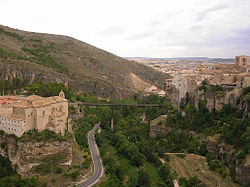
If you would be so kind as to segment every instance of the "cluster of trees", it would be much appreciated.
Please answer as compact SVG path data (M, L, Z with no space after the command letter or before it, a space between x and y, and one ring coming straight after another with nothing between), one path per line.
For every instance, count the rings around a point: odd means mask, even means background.
M28 80L26 79L22 79L17 77L15 78L14 78L10 80L6 80L0 79L0 95L8 94L12 94L15 92L13 91L19 90L24 87L24 86L28 84Z
M25 90L25 94L30 95L35 94L44 97L54 96L58 95L61 90L64 91L65 95L66 98L70 100L74 95L73 90L70 88L66 88L62 83L50 82L45 82L39 81L37 82L28 84L22 89Z
M210 135L212 136L216 134L220 134L220 140L228 144L234 145L235 148L242 148L247 151L248 145L247 138L246 138L249 132L248 130L250 126L250 121L249 117L242 119L243 111L238 109L234 107L230 104L228 105L224 105L221 111L214 111L210 112L206 107L206 101L200 101L198 109L191 105L187 105L184 110L186 116L183 116L180 112L176 110L172 110L169 114L166 123L166 125L171 127L192 130L201 133L205 135Z
M194 153L199 154L200 148L199 150L200 145L199 140L193 137L193 136L183 132L180 132L170 131L167 135L159 137L158 138L157 145L159 153L161 152L165 153L166 152L183 152Z
M19 176L18 175L12 167L11 164L10 160L8 158L0 156L0 186L27 186L34 187L38 185L37 178L32 177L31 179L23 179Z
M102 156L105 167L105 171L108 179L101 183L101 186L152 186L156 185L165 186L173 186L173 181L174 175L169 165L165 163L164 165L159 159L159 155L164 158L164 154L160 155L162 152L160 147L156 146L159 140L149 137L149 123L142 123L140 117L143 112L144 108L126 107L120 107L118 108L114 108L114 119L115 123L113 132L110 129L110 119L111 115L109 109L97 109L99 118L101 121L102 130L100 134L96 134L96 140ZM150 119L154 118L156 112L158 116L165 113L169 108L167 99L155 95L143 98L135 94L132 98L124 100L115 101L115 102L161 104L166 105L162 108L156 109L145 109L147 114L147 118ZM101 112L108 113L107 116Z
M85 112L85 116L83 118L79 119L77 123L77 127L75 129L75 137L78 144L84 148L88 148L87 133L91 130L93 126L99 122L99 119L97 117L93 116L88 116Z
M34 44L33 43L32 48L24 47L21 49L25 52L27 52L32 55L34 55L33 56L29 58L29 61L42 65L46 67L52 68L57 71L61 73L65 73L67 74L70 72L60 64L50 55L49 54L49 49L53 48L54 44L54 43L49 44L51 45L46 46L39 44L40 45Z
M183 177L182 176L179 180L179 185L182 187L198 187L200 183L199 179L195 176L193 177L191 177L187 179Z
M224 91L224 88L222 86L218 85L209 84L209 81L206 79L204 79L201 84L200 88L198 89L201 90L199 91L204 90L205 93L208 89L209 90L213 93L220 91Z
M11 163L9 159L4 157L0 156L0 178L8 176L11 176L16 174L15 170L11 167Z

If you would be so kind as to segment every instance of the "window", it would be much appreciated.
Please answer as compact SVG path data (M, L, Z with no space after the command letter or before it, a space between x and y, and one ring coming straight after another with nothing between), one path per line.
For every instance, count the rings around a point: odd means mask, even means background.
M45 111L43 111L43 115L45 115Z

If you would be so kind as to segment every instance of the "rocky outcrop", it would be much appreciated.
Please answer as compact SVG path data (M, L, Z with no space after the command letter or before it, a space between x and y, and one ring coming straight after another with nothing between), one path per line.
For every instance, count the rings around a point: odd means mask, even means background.
M72 161L72 153L73 145L71 141L49 141L51 140L37 141L33 140L29 141L21 141L11 136L3 134L0 137L0 153L1 155L9 158L12 163L13 167L16 167L16 171L21 175L27 175L34 165L35 166L41 164L44 160L49 159L56 157L60 157L60 165L71 165Z
M68 82L68 78L58 73L53 71L48 68L42 68L38 65L27 61L19 62L18 62L14 60L0 59L0 73L1 71L0 77L4 80L11 80L14 78L20 78L30 83L38 81L52 82L56 82L61 83L67 86ZM24 63L25 64L27 65L25 67Z
M69 103L69 118L73 120L77 120L83 117L84 113L84 111L78 103Z
M221 110L223 106L224 105L231 104L235 106L237 102L237 98L241 97L242 91L244 89L238 88L226 88L225 87L223 91L217 91L213 92L209 87L205 92L205 90L201 90L201 91L197 88L192 91L187 91L184 93L180 93L182 92L174 87L167 89L166 95L171 99L173 105L176 106L186 106L187 104L191 104L197 107L200 100L206 100L206 106L209 110L210 111L214 110L212 109Z
M165 124L167 116L168 115L163 115L151 121L150 126L150 131L149 135L152 137L156 137L157 135L164 134L168 134L168 132L172 129L169 127L167 127L164 125L161 124Z
M244 186L250 186L250 177L249 179L250 173L250 164L249 159L246 159L245 161L240 164L236 166L235 170L235 174L236 176L235 180L239 182ZM246 156L249 157L250 157L250 155Z

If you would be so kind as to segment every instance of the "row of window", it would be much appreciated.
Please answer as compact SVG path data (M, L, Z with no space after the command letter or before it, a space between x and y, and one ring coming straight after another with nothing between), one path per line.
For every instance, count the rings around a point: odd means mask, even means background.
M0 120L3 121L15 123L19 124L21 121L20 120L16 120L10 119L4 117L0 117ZM25 119L24 122L25 124Z
M1 120L4 121L18 123L19 125L20 121L16 120L15 120L4 118L2 116ZM24 120L24 122L25 122L25 121Z
M13 124L7 123L3 123L4 127L6 124L6 126L10 126L10 125L14 127L20 127L20 125Z
M8 127L10 128L4 126L3 129L4 130L6 131L7 130L16 132L17 130L18 129L12 128Z

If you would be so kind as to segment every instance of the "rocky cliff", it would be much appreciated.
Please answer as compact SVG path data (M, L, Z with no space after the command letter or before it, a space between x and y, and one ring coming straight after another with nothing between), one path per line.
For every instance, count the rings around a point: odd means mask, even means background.
M212 109L221 110L223 106L224 105L231 104L235 106L237 102L237 100L241 95L244 89L240 88L223 88L223 90L219 91L212 91L210 87L209 87L205 90L199 90L198 86L194 91L188 91L182 96L184 97L179 97L180 91L173 87L169 89L168 88L167 95L171 100L173 104L173 105L183 107L187 105L187 104L191 104L197 107L198 109L198 104L200 100L206 100L206 106L209 110L210 111L214 110ZM243 104L238 107L243 107Z
M53 160L51 161L58 160L61 165L70 165L72 161L72 153L73 145L71 141L54 141L50 140L38 141L33 140L29 141L23 141L16 138L2 133L0 137L0 153L1 155L9 158L13 166L20 175L28 175L28 174L32 175L34 171L33 167L41 164L48 161ZM32 169L32 173L30 172Z

